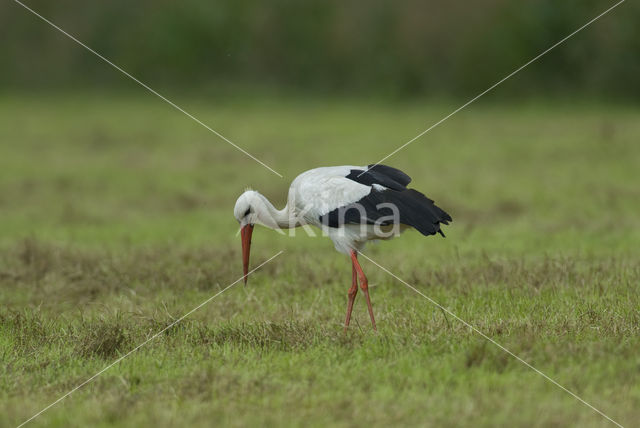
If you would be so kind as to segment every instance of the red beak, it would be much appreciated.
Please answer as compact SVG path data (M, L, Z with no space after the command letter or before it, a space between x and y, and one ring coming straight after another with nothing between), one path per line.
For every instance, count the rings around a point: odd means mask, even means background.
M254 226L250 224L246 224L241 230L242 250L243 264L244 282L246 286L247 281L247 277L249 264L250 250L251 242L251 238Z

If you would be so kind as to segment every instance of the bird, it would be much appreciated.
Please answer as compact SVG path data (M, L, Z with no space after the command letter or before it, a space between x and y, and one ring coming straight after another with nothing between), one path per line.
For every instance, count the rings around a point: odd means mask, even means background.
M335 249L351 258L352 280L347 295L347 308L344 326L345 333L350 323L353 306L359 285L365 297L373 330L377 329L369 293L368 281L358 260L358 253L362 251L368 241L390 239L409 229L414 229L426 236L438 234L445 237L440 225L448 225L452 217L421 192L407 187L411 181L410 177L400 170L386 165L372 164L365 166L333 166L316 168L303 172L292 181L288 192L287 205L279 211L263 194L251 189L246 189L237 200L234 209L234 215L240 226L244 280L245 286L247 282L252 235L255 224L279 231L299 227L315 226L333 241Z

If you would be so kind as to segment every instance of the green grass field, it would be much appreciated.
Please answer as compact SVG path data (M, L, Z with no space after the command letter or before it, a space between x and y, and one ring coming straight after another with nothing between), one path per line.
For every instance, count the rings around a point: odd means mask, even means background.
M17 425L241 276L240 241L232 212L236 197L249 185L281 205L294 175L318 165L373 163L454 109L458 104L393 104L378 102L303 101L292 98L224 101L170 98L286 176L282 180L152 96L132 97L102 93L82 96L0 97L0 426ZM436 201L455 218L444 239L407 233L397 240L369 246L366 254L626 427L640 421L640 112L637 108L570 103L491 105L484 101L467 108L386 162L411 174L414 185ZM344 336L342 326L351 271L348 259L334 251L331 241L299 234L294 238L256 227L252 251L253 267L283 249L284 253L254 274L246 287L238 284L34 420L32 426L325 426L615 426L606 419L490 343L364 259L380 333L372 333L361 293L356 301L351 330Z

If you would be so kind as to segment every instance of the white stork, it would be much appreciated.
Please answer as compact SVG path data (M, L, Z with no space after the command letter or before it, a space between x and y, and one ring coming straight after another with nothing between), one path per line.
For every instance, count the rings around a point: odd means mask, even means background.
M344 329L348 328L359 282L367 301L369 313L374 331L376 326L369 295L367 279L357 259L357 255L369 240L390 239L411 226L426 236L438 233L444 236L439 224L446 224L453 219L445 211L435 205L433 201L418 191L406 187L412 179L398 169L382 165L369 165L368 167L350 166L323 167L306 171L294 179L289 189L287 205L281 210L276 209L264 196L254 190L247 190L238 198L233 213L241 227L244 279L246 284L247 278L252 231L256 223L277 230L293 228L306 225L318 226L333 242L336 250L349 256L352 263L352 283L348 293L348 303Z

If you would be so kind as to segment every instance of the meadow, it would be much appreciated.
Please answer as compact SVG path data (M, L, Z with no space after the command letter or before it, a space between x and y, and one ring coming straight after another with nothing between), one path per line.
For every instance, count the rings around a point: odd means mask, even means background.
M249 185L282 206L291 180L299 173L315 166L373 163L457 107L460 102L406 103L376 100L301 99L291 96L226 97L220 100L168 94L177 103L284 175L281 179L151 95L97 93L0 96L0 426L16 426L241 276L240 242L232 208L238 195ZM453 215L444 239L405 232L400 239L369 246L365 254L620 423L630 427L640 419L640 205L640 112L637 107L570 100L492 103L489 96L456 115L384 163L406 170L413 184ZM252 267L283 250L277 258L188 317L31 422L31 426L332 426L614 426L611 422L507 354L368 261L361 260L369 279L379 333L372 332L362 295L357 298L350 330L344 335L342 327L351 272L349 260L335 251L329 240L300 233L292 238L258 227L253 234Z

